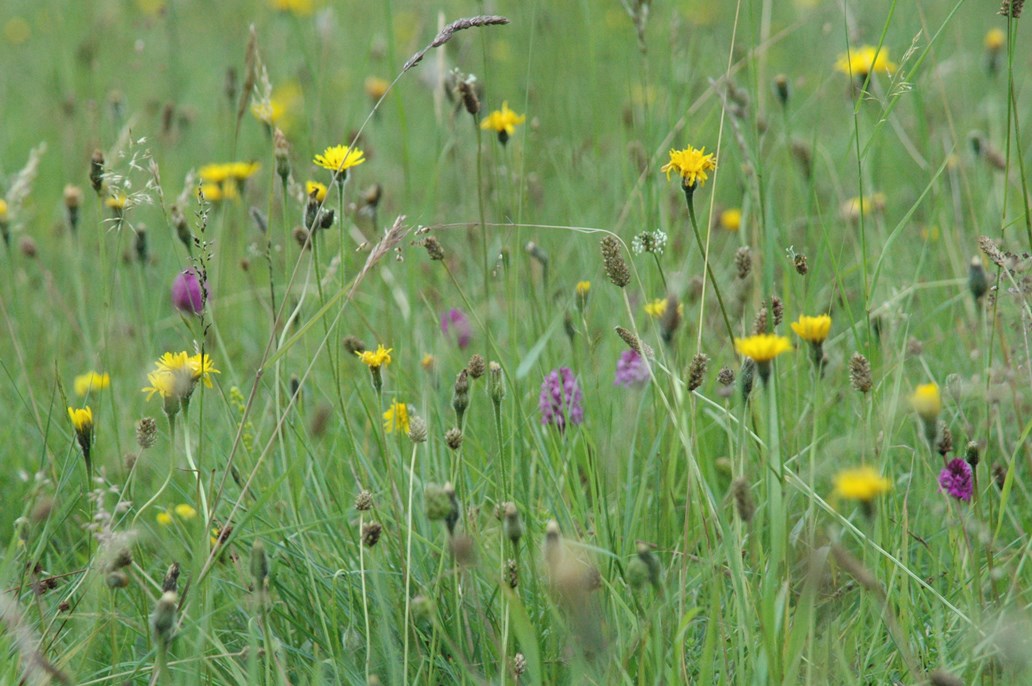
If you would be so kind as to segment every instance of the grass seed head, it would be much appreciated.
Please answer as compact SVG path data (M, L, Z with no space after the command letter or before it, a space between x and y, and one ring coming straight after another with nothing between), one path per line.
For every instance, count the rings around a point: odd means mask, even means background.
M851 384L855 390L865 394L869 392L873 386L873 381L871 367L869 362L866 357L859 353L854 353L849 362L849 372Z
M627 286L631 279L630 271L623 257L619 241L611 236L605 236L601 242L601 250L604 268L608 279L615 285L621 288Z

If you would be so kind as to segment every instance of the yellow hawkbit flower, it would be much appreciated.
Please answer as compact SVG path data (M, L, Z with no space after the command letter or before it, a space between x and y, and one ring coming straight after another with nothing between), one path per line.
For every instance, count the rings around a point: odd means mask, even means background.
M305 189L306 197L313 198L320 203L324 203L327 193L327 186L321 183L310 180L305 183Z
M498 135L500 142L504 144L515 132L517 125L524 123L527 115L520 115L509 108L507 101L503 101L502 108L491 112L481 123L481 129L495 131Z
M315 164L336 174L343 174L348 169L359 165L365 162L364 152L360 149L342 145L327 147L322 154L315 155L314 160Z
M769 362L783 353L793 351L791 343L787 337L771 334L758 334L744 338L735 338L734 343L736 351L740 354L750 358L759 363Z
M93 414L90 406L86 406L82 408L78 408L68 407L68 413L73 426L77 434L81 436L91 436L93 428Z
M669 153L669 162L661 168L669 180L671 172L676 172L682 177L682 184L684 188L693 190L696 186L704 185L708 178L708 172L715 170L716 166L714 153L706 154L705 147L699 149L689 146L684 149L678 150L671 149Z
M872 213L880 213L885 209L886 203L886 197L884 193L878 192L867 196L850 198L841 205L840 212L843 218L850 221L857 221L862 215L867 216Z
M232 162L227 164L227 172L229 177L238 181L243 181L254 175L261 167L260 162Z
M198 171L198 175L202 182L214 184L220 184L230 178L231 174L231 170L229 165L224 163L214 163L202 166Z
M150 386L144 387L142 391L148 393L147 400L150 400L155 393L159 394L161 398L166 399L174 398L178 395L177 390L176 377L172 373L160 371L148 372L147 378Z
M379 344L376 351L355 351L361 362L372 369L378 369L382 366L389 366L392 360L390 354L393 349L385 349L382 344Z
M211 203L217 203L222 201L226 196L221 185L214 183L203 183L199 186L199 190L205 201Z
M435 359L433 355L429 353L423 355L420 363L424 370L428 371L432 370L434 365Z
M581 297L587 296L590 291L591 287L591 281L584 280L580 281L576 284L576 294Z
M163 526L170 526L173 522L173 518L169 512L163 510L158 513L155 517L156 522Z
M219 370L215 369L212 360L207 354L197 353L187 359L187 366L191 373L193 381L201 380L209 388L213 388L210 374L220 374Z
M825 341L830 331L831 323L831 318L827 314L814 317L805 315L800 315L799 320L790 324L791 328L800 338L812 344L820 344Z
M8 214L9 210L7 201L0 197L0 223L8 221Z
M374 101L380 100L386 93L391 84L387 80L374 76L370 76L365 79L364 88L367 95Z
M898 65L888 59L888 49L883 47L878 51L874 46L864 45L854 50L852 49L845 53L840 54L835 64L836 70L847 75L861 79L865 78L872 72L878 72L890 74L898 69Z
M315 8L315 0L269 0L269 5L272 10L293 14L300 17L313 15Z
M938 385L934 383L930 383L917 386L914 392L910 397L910 402L913 408L924 421L929 422L936 420L941 411L941 397Z
M1004 47L1006 40L1006 34L1001 28L993 28L987 32L984 39L984 44L987 51L994 52L1000 51Z
M188 504L182 503L184 504L179 504L174 507L174 511L176 515L185 520L191 520L195 518L197 514L196 509Z
M384 428L387 433L393 433L396 431L407 433L409 429L409 417L407 405L394 401L386 412L383 413L384 424Z
M891 490L892 485L890 480L880 475L876 470L869 466L865 466L854 469L846 470L836 474L834 481L836 494L845 499L859 501L863 503L869 503L879 496Z
M657 318L661 316L665 313L667 305L667 299L655 299L645 304L645 311L650 317Z
M128 197L123 194L116 194L105 199L105 206L117 212L120 212L125 210L128 204Z
M742 213L740 209L736 208L730 208L721 212L719 216L719 224L721 228L728 231L735 232L739 230L741 226Z
M109 387L110 383L110 376L107 372L102 374L94 371L90 371L82 375L76 376L73 384L76 395L81 396L85 396L93 392L103 390Z

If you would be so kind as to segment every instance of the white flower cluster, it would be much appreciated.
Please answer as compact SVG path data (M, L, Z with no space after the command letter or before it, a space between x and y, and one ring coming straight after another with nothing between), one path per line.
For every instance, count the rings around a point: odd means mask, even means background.
M632 241L632 251L636 254L641 254L645 252L652 253L656 255L662 255L669 237L664 231L658 229L654 231L644 231L634 237Z

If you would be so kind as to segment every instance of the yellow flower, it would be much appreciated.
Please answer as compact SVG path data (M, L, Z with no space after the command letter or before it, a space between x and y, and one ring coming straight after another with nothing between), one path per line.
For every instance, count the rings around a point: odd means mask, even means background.
M645 304L645 312L651 317L656 318L660 317L665 313L667 305L667 299L655 299Z
M938 385L934 383L930 383L917 386L914 392L910 397L910 402L913 408L923 420L930 421L935 420L941 412L941 397Z
M799 337L808 342L814 344L819 344L825 341L830 331L831 324L831 320L830 316L825 314L814 317L805 315L800 315L798 321L791 323L791 328Z
M388 410L383 414L384 424L384 428L387 433L392 433L396 431L407 433L409 429L409 418L407 405L394 401Z
M298 16L309 16L313 14L315 10L315 0L269 0L269 5L271 9L282 12L288 12Z
M189 398L196 383L201 380L209 389L213 386L209 375L220 373L214 366L209 355L198 353L191 356L185 350L177 353L167 352L156 362L154 370L147 377L151 385L142 389L148 396L148 401L156 392L164 399L180 399Z
M90 371L82 375L76 376L74 380L74 390L77 396L85 396L95 391L103 390L109 387L110 383L110 375L106 373L101 374L94 371Z
M314 199L320 203L324 202L327 194L327 188L325 185L315 181L310 180L305 183L305 189L306 197L312 198L314 192Z
M222 201L225 195L223 192L221 185L214 183L202 183L199 188L201 194L206 202L215 203Z
M241 181L248 179L256 173L261 167L261 162L234 162L226 164L228 177Z
M424 370L428 371L432 370L435 360L432 354L427 353L423 355L421 361L421 365Z
M864 78L871 72L880 72L890 74L898 69L898 65L888 59L888 49L883 46L880 51L873 46L865 45L855 50L840 54L835 64L835 69L847 75L859 78Z
M317 154L314 158L314 163L323 168L339 174L352 167L357 166L365 162L364 152L357 148L341 145L327 147L322 154Z
M720 213L719 220L721 228L730 231L735 232L739 230L741 226L742 213L740 209L736 208L730 208Z
M220 184L229 178L231 174L231 170L230 165L222 163L215 163L202 166L198 171L199 178L205 183Z
M1006 40L1006 34L1001 28L993 28L986 33L984 41L985 47L988 51L995 52L999 51L1004 47Z
M76 432L80 436L90 436L93 428L93 414L90 406L86 406L82 408L76 408L68 407L68 413L73 426Z
M174 511L176 515L185 520L190 520L196 517L197 513L196 509L188 504L183 503L175 506Z
M150 386L145 387L141 390L148 394L147 397L148 402L154 394L158 393L162 399L175 398L179 396L179 392L176 375L166 371L152 371L147 376Z
M781 354L794 350L788 338L774 334L759 334L743 338L735 338L734 343L736 351L740 354L750 358L759 363L769 362Z
M516 126L525 122L526 115L520 115L509 108L507 101L503 101L502 108L491 112L481 123L481 128L485 130L492 130L498 133L500 139L504 143L511 136L515 133Z
M116 195L112 195L105 199L105 206L117 212L122 211L128 206L128 199L126 195L122 194L118 194Z
M268 97L252 104L251 109L252 115L268 127L277 127L289 134L296 120L298 112L303 109L303 94L300 86L297 82L290 81L279 87L274 88Z
M372 100L377 101L385 95L390 85L388 81L382 78L370 76L365 79L364 86L365 91Z
M686 188L694 189L698 185L703 185L708 178L708 172L715 170L716 166L714 154L705 154L705 147L698 149L690 146L681 150L671 149L669 153L670 161L660 169L665 172L668 180L673 170L682 176L682 185Z
M891 489L892 485L890 480L882 476L870 466L864 466L859 468L842 471L834 478L836 494L845 499L860 501L864 503L869 503L880 495L886 493Z
M356 351L356 355L358 355L362 363L373 369L378 369L382 366L389 366L392 360L390 354L393 349L385 349L382 344L379 344L376 351Z
M8 214L9 210L7 200L0 198L0 223L6 223L8 220Z
M582 298L587 296L590 291L591 287L591 282L586 280L580 281L576 284L576 294Z
M173 523L173 519L171 515L166 511L162 511L157 514L155 518L158 524L165 526L169 526Z
M855 221L859 219L862 213L865 217L872 212L879 213L885 209L886 201L886 197L884 193L878 192L873 194L861 197L853 197L843 203L839 209L843 218L850 221Z

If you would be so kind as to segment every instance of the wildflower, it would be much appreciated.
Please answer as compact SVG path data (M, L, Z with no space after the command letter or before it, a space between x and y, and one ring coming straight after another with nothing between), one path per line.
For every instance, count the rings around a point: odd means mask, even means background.
M470 377L475 380L480 378L487 372L487 364L483 356L478 353L476 353L471 356L466 368L468 371Z
M939 474L938 480L941 490L956 499L966 502L970 501L974 489L972 469L967 461L958 458L950 461Z
M984 39L984 45L986 50L991 53L998 52L1002 50L1006 43L1006 32L995 26L987 32Z
M382 380L381 367L390 365L391 361L390 353L393 349L385 349L380 343L375 351L369 351L367 350L356 353L362 363L366 365L370 370L372 383L377 394L382 390Z
M705 147L699 149L689 146L681 150L671 149L669 153L669 162L660 169L666 173L668 181L673 170L681 175L683 187L687 193L693 192L696 187L703 185L708 178L708 172L715 170L716 166L714 154L705 154Z
M82 375L76 376L73 384L76 395L81 396L86 396L95 391L103 390L109 387L110 383L110 375L107 373L98 373L94 371L90 371Z
M212 388L211 374L221 373L214 366L210 356L201 352L191 356L186 351L175 353L165 352L155 365L155 369L148 374L148 380L151 385L142 389L148 396L148 401L156 392L163 399L165 412L171 419L181 407L187 405L199 380L208 388Z
M583 310L586 307L591 288L591 281L583 280L577 283L575 287L575 292L579 309Z
M739 230L741 226L742 213L740 209L736 208L730 208L721 212L719 216L719 227L728 231L735 232Z
M925 429L925 438L934 449L938 432L937 419L941 411L941 396L939 387L935 382L918 386L910 397L910 403L921 419Z
M347 170L366 162L364 152L360 149L342 145L327 147L322 154L316 154L313 160L315 164L334 173L336 179L341 183L347 178Z
M104 202L105 206L111 209L116 218L120 218L129 205L128 197L124 194L115 194L106 198Z
M91 450L93 439L94 421L91 407L88 405L82 408L78 408L68 407L68 414L76 434L77 440L83 453L84 459L86 463L88 473L92 476Z
M364 88L367 95L375 102L380 100L386 93L390 85L388 81L382 78L373 76L368 76L364 82Z
M734 338L735 350L740 354L751 359L755 362L761 378L766 383L770 373L770 362L780 354L794 350L788 338L774 334L758 334L745 338Z
M441 315L440 322L441 331L444 335L448 336L450 330L455 337L458 347L463 351L470 343L472 338L470 322L464 312L457 308L453 308Z
M503 376L503 371L501 365L495 361L491 361L488 366L489 380L489 390L491 398L497 409L500 405L506 394L506 388Z
M850 49L847 53L840 54L835 63L835 70L862 81L872 72L879 72L890 74L898 69L898 65L888 59L888 49L883 47L879 50L868 44L854 50Z
M173 281L171 292L172 303L177 310L186 314L200 315L203 310L207 293L205 287L203 292L198 277L197 272L193 267L179 273Z
M834 481L836 494L845 499L859 501L867 507L880 495L888 492L892 485L888 479L880 475L876 470L869 466L864 466L858 468L842 471L836 475Z
M650 253L657 255L662 255L668 240L668 235L663 231L658 229L654 231L644 231L636 235L632 240L632 250L635 254Z
M644 307L646 314L653 318L657 318L661 316L665 313L667 305L667 300L664 298L658 298L646 303Z
M861 216L867 216L871 213L880 213L885 209L886 203L886 197L884 193L879 192L865 196L861 196L853 197L847 200L841 205L840 210L841 216L845 219L851 222L857 222Z
M502 109L493 111L481 122L481 128L485 130L492 130L497 132L499 140L503 145L507 143L508 139L515 133L516 126L523 123L526 119L526 115L519 115L508 107L508 103L503 100Z
M409 439L414 443L425 443L428 439L428 427L425 420L416 415L410 417L409 427L407 433Z
M624 350L617 361L614 385L629 387L639 387L645 384L650 378L649 371L639 353L633 350Z
M83 199L83 192L81 188L71 184L67 184L63 190L63 198L65 207L67 212L67 216L70 229L74 233L77 229L79 217L79 209Z
M539 400L539 406L542 424L555 424L561 432L565 430L567 423L578 425L583 422L582 392L572 371L566 367L553 370L546 376L542 384Z
M407 434L410 426L408 408L406 404L400 403L394 400L387 411L383 413L384 429L387 433L402 432Z
M10 242L9 223L9 207L7 201L0 197L0 233L6 246L9 246Z
M163 510L154 517L157 523L163 526L170 526L174 521L172 516L168 511Z
M818 368L822 368L824 360L823 344L829 333L832 322L830 316L826 314L814 317L801 314L797 321L790 324L793 331L802 339L810 343L814 361Z
M968 283L969 289L977 305L981 299L988 291L989 284L985 270L979 257L975 255L970 262Z
M327 191L327 186L321 183L310 180L305 183L305 193L307 198L314 199L317 203L321 203L325 202Z
M197 514L196 509L188 504L182 503L184 504L179 504L174 507L174 511L176 515L185 520L191 520L195 518Z

